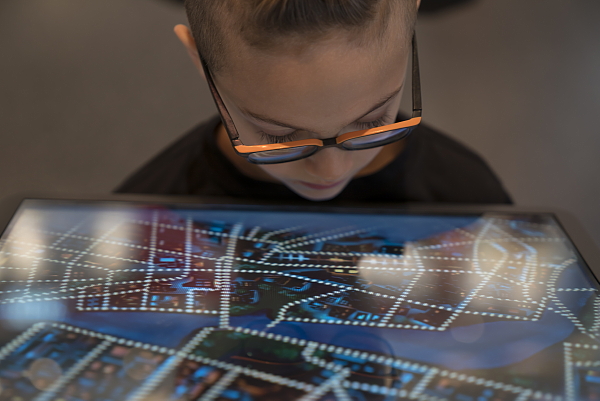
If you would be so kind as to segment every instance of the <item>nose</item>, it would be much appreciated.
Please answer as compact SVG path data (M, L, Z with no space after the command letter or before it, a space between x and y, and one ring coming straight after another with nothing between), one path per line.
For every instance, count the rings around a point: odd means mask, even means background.
M305 169L308 174L313 177L319 182L324 182L333 183L347 177L347 173L352 169L352 161L349 154L351 152L336 148L327 148L319 151L310 157L305 159Z

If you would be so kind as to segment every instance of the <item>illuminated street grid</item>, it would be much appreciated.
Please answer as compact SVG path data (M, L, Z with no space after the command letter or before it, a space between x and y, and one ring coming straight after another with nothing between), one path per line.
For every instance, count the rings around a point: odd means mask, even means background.
M557 226L491 217L483 218L468 227L445 232L420 241L396 244L377 234L378 228L341 227L315 234L308 226L275 230L217 222L199 222L170 213L154 211L149 219L120 221L97 234L84 221L64 232L45 231L27 223L16 227L0 245L1 305L45 301L67 301L80 311L170 312L219 316L219 328L206 328L179 351L130 341L63 325L37 325L0 350L0 369L3 373L21 360L19 346L43 331L52 330L90 337L89 346L74 365L61 365L62 375L51 383L41 383L37 400L48 400L70 389L62 397L92 390L69 385L95 364L107 353L143 361L132 381L120 383L118 399L150 399L152 392L173 371L204 372L193 379L181 379L177 387L190 393L170 399L217 398L224 393L240 394L253 388L269 386L283 398L358 400L357 393L388 400L390 396L423 400L447 399L448 387L470 394L491 394L489 399L575 399L586 390L575 384L580 377L600 377L600 356L596 343L600 328L600 299L594 298L595 320L584 323L561 301L561 294L575 291L596 292L595 288L558 288L557 279L567 269L577 269L577 260ZM444 331L461 324L461 319L476 315L487 321L538 321L545 311L567 317L589 342L578 344L564 343L566 394L553 396L529 389L379 355L231 326L235 318L268 308L272 310L263 331L285 322L311 323L437 331ZM204 341L220 332L259 337L297 347L308 373L305 380L293 380L266 371L257 361L257 368L245 368L221 355L207 356L198 350ZM587 360L576 352L580 348L599 353L596 358ZM1 376L3 394L17 382ZM32 378L29 387L33 393L37 388ZM593 382L590 392L598 391Z
M133 341L62 324L38 323L0 350L0 377L3 399L10 399L11 395L18 394L37 401L58 399L67 400L83 399L140 400L181 400L200 399L229 399L227 394L254 395L256 388L267 388L280 399L318 400L330 392L338 400L365 399L397 399L436 400L445 399L445 391L450 388L469 394L487 394L490 399L498 400L563 399L526 388L391 357L242 328L204 328L179 350ZM235 355L216 352L203 344L208 341L233 341L256 339L268 350L284 347L289 351L279 364L270 361L268 365L259 360L240 361ZM25 365L33 366L17 381L9 379L17 377ZM571 361L569 367L576 369L586 365L585 361L575 362ZM292 379L277 373L283 373L306 380ZM74 360L72 353L74 349L79 351L78 359ZM598 346L585 345L598 353ZM590 362L587 366L593 365L597 371L598 362ZM286 367L291 359L295 361L292 367ZM584 345L570 344L575 347Z

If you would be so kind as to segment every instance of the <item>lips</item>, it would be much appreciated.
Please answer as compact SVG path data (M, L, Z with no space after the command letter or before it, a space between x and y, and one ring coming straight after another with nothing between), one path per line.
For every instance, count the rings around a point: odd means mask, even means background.
M343 180L341 181L336 182L329 184L318 184L301 181L297 181L301 184L307 187L312 189L321 190L330 189L338 186L342 184L344 182Z

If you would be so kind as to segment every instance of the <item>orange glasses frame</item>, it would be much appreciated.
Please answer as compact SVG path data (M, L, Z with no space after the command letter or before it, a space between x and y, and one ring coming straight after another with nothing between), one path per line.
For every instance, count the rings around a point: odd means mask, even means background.
M274 144L252 145L244 145L239 138L239 134L231 116L226 107L217 89L207 64L199 51L200 61L206 77L209 88L233 147L240 156L248 158L249 154L266 151L279 150L309 146L317 146L321 148L336 146L340 146L343 142L348 140L380 133L404 128L415 127L420 124L422 112L420 74L418 56L418 51L416 39L416 34L414 34L412 40L412 101L413 111L411 119L392 124L370 129L349 132L336 137L321 139L308 139ZM301 157L295 160L311 156L314 152L306 156ZM382 146L388 143L385 143L377 146Z

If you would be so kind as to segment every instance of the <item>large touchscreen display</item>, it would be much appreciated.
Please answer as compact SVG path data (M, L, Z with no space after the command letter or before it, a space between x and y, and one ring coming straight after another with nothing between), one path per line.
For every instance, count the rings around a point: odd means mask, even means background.
M321 213L163 206L138 204L25 201L0 241L0 400L322 400L597 400L600 396L600 303L598 285L552 215L501 214L451 215Z

